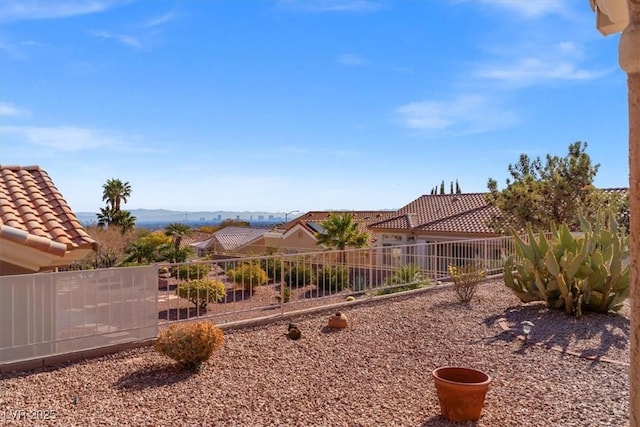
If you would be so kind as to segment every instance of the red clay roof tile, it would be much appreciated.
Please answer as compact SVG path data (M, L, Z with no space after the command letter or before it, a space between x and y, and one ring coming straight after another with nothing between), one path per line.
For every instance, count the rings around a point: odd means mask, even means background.
M88 235L69 206L55 186L47 173L37 166L0 166L0 239L5 239L24 244L42 251L63 256L66 250L96 248L97 242Z

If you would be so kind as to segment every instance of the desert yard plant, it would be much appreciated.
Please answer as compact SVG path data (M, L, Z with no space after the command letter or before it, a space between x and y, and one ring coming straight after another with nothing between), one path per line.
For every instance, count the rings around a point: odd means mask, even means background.
M415 264L407 264L405 265L401 265L396 268L393 275L389 276L385 281L385 288L376 290L373 295L383 295L410 290L417 289L429 285L430 283L428 279L423 273L421 268Z
M290 301L291 295L291 290L288 286L284 286L281 293L275 296L275 297L279 304L281 302L287 303Z
M180 280L191 280L205 278L210 271L210 266L206 264L194 263L180 265L174 268L172 272L172 276Z
M197 370L201 369L203 363L209 359L215 351L219 349L222 345L224 340L224 335L221 329L218 328L208 321L201 321L193 323L175 324L160 333L155 345L155 349L162 354L174 360L186 369L193 370Z
M308 285L312 283L312 268L303 262L293 262L289 264L286 270L284 280L287 286L294 288L300 287Z
M403 285L409 289L415 289L426 285L430 282L425 276L419 266L415 264L407 264L396 267L393 275L387 278L386 283L388 285Z
M226 294L226 288L224 283L211 279L204 278L200 279L181 282L176 289L176 292L179 297L187 299L202 310L206 310L208 303L212 302L214 303L223 300Z
M244 263L231 270L227 271L227 276L234 282L246 291L251 292L257 287L266 284L268 281L268 277L266 271L258 264L260 263L250 262L248 263Z
M568 314L572 314L579 318L584 311L605 313L619 310L630 293L630 282L628 258L629 243L628 236L617 228L616 212L610 209L599 215L592 225L583 217L579 217L582 233L573 235L566 223L557 228L552 222L551 235L549 239L541 232L536 236L530 226L527 230L527 241L519 237L517 233L513 233L516 240L516 255L508 258L505 264L504 275L505 284L524 302L539 300L545 301L548 307L563 309Z
M342 266L334 266L326 265L316 270L316 284L319 290L334 292L338 292L348 287L349 277L348 267Z
M471 264L471 265L462 266L448 265L448 272L454 284L454 290L460 302L467 303L472 299L476 292L479 284L486 276L486 270L476 265Z
M272 282L280 282L282 277L282 263L280 258L265 258L260 261L260 265L263 270L267 273L268 279Z

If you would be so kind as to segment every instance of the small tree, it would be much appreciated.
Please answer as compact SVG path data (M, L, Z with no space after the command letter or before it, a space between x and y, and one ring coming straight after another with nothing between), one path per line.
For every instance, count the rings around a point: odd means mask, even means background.
M602 192L591 186L600 164L592 165L590 157L586 152L587 143L575 142L569 146L568 155L564 157L547 155L544 164L539 157L532 160L525 154L521 154L519 162L508 167L511 178L506 181L506 188L498 192L496 180L489 179L488 184L489 193L487 197L488 202L501 210L502 215L494 219L492 226L497 232L504 232L510 228L522 231L529 222L535 231L548 230L551 222L558 224L565 223L574 230L579 227L578 216L581 211L589 218L594 218L605 197Z
M226 288L224 283L211 279L201 279L181 282L177 287L176 292L179 297L187 299L202 310L206 310L209 302L218 302L224 299L226 292Z
M227 276L246 291L251 292L258 286L266 284L268 280L267 273L261 267L259 263L244 263L227 272Z

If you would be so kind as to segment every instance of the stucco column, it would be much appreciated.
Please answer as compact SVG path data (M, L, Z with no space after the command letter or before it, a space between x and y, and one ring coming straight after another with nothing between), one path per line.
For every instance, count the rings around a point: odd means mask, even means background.
M621 68L628 74L629 141L630 197L630 271L631 280L630 287L631 307L630 348L630 427L640 427L640 0L627 0L629 11L629 24L623 32L621 36L619 48L619 60Z

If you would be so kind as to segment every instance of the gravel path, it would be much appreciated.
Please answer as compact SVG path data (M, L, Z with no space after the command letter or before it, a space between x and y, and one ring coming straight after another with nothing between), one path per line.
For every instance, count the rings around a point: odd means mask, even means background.
M446 287L411 296L367 303L342 310L349 318L350 328L331 332L324 328L330 313L307 315L294 320L303 333L299 342L285 339L288 321L226 332L224 347L212 357L201 374L189 374L176 370L170 361L149 348L140 348L97 359L26 373L0 375L0 424L30 425L281 426L455 426L442 418L430 371L442 365L460 365L483 370L493 377L480 422L466 425L485 426L628 426L629 307L615 315L587 315L578 321L556 312L550 313L540 304L524 306L498 281L484 283L470 306L459 305L452 289ZM529 345L516 338L522 320L535 322ZM619 363L596 361L552 350L551 345L597 357L605 357ZM504 331L498 321L501 317L515 331ZM42 421L48 411L55 411L55 421ZM15 422L11 417L24 414L25 418Z

